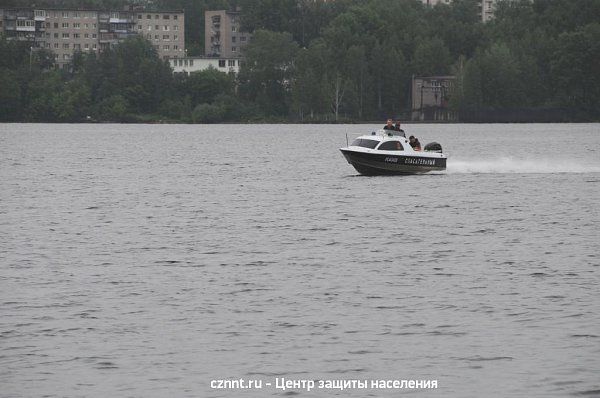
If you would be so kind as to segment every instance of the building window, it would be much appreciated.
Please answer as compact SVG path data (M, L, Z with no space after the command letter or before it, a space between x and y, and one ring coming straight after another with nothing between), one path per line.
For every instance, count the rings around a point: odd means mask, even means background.
M78 33L74 33L73 36L75 39L79 39L80 38L80 34Z
M74 23L73 26L73 28L78 29L80 29L80 23Z
M157 13L155 16L155 19L159 19L159 15Z
M63 33L62 36L63 39L65 39L69 38L70 34L69 36L69 33Z
M155 35L154 38L155 40L159 40L159 35Z
M68 43L64 43L62 47L64 49L69 49L69 45Z
M142 30L142 25L137 25L137 29L140 30Z
M93 44L92 47L94 50L97 49L97 45L95 44Z
M80 18L80 16L79 12L74 12L74 18Z
M87 23L85 23L84 26L85 29L89 29L89 24Z
M53 36L54 34L54 38L58 39L59 37L58 33L54 33Z
M93 39L97 38L97 34L95 33L93 33L92 36Z
M137 18L140 19L142 19L142 15L140 14L138 14Z
M164 45L163 48L163 50L169 50L170 49L169 45Z
M89 48L89 44L87 43L86 44L85 42L84 47L87 51Z
M62 23L62 28L68 28L69 27L69 23Z
M174 27L175 32L176 31L178 31L178 27L176 24Z
M155 30L159 30L159 25L155 25Z
M168 25L164 25L163 30L165 31L169 31L169 26Z
M220 68L224 68L225 66L225 60L219 60L219 66Z
M151 19L151 15L149 14L147 14L146 19Z
M92 24L93 29L96 29L97 28L97 24L95 23Z
M75 50L79 50L81 49L81 45L79 44L74 44L73 47Z
M173 40L178 40L178 35L174 35L173 38Z
M58 27L58 23L55 23L53 24L55 29L58 29L59 25Z
M232 52L237 52L237 47L233 46L231 49Z
M241 36L240 39L241 42L245 42L246 41L246 37L245 36Z
M177 20L178 18L177 14L176 16L175 14L173 17L174 20Z
M68 12L62 12L62 17L64 18L68 18L69 16Z
M89 38L89 34L87 33L85 33L84 36L84 38L88 39Z
M174 45L173 48L174 50L178 50L178 45Z
M169 35L163 35L163 40L169 40Z
M232 38L232 43L236 43L236 38L234 35Z
M58 49L59 48L59 44L58 43L54 43L54 48Z
M70 59L70 55L68 54L63 54L63 58L64 60L68 60Z
M235 60L228 60L228 66L230 67L234 67L235 65Z
M237 32L237 27L236 26L232 26L232 32Z
M170 19L170 15L165 15L167 14L163 15L163 19L168 20Z
M151 31L152 30L152 26L150 25L149 24L147 28L149 28L146 30Z

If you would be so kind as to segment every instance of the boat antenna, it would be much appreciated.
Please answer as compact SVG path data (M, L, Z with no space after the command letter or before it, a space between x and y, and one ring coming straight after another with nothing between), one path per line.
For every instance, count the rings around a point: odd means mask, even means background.
M348 135L346 131L346 138L347 148L349 146L348 143Z

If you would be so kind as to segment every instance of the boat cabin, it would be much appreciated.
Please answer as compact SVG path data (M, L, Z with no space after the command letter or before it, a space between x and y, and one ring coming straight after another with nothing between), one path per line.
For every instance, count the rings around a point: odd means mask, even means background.
M388 130L380 130L376 132L372 132L370 136L361 136L354 140L351 145L364 148L389 151L402 151L406 150L413 151L413 150L408 141L404 136L396 132Z

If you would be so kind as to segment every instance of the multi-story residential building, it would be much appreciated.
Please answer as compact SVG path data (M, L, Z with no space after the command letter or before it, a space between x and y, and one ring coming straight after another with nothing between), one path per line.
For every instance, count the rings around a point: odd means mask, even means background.
M172 11L148 12L131 8L120 11L110 11L67 9L24 9L0 9L0 32L13 39L30 41L33 47L44 48L53 51L57 66L63 68L68 66L75 51L89 51L96 52L114 45L131 36L141 34L152 42L159 56L164 59L185 56L184 34L184 11Z
M479 15L484 23L493 18L496 4L500 0L478 0L478 9ZM450 4L452 0L421 0L424 4L428 5L433 6L439 3Z
M98 11L98 38L100 50L103 50L114 46L120 42L136 34L134 28L135 24L133 15L130 11L125 10L121 11Z
M494 15L496 4L498 0L482 0L480 3L480 14L483 22L486 22L492 19Z
M42 25L42 21L36 21L35 14L33 9L2 9L0 13L2 20L0 24L2 26L0 30L6 37L13 39L20 40L35 41L37 35Z
M185 17L183 11L171 11L149 12L138 11L133 13L136 32L151 41L163 59L172 58L179 58L185 56L184 29Z
M411 87L411 120L434 121L442 120L447 121L452 120L456 120L457 116L456 113L451 111L448 103L455 80L455 76L413 76Z
M92 52L96 52L100 49L99 38L98 11L90 10L51 9L38 11L44 14L45 29L43 33L44 39L37 42L38 47L42 47L50 50L54 53L56 63L61 66L67 65L70 62L75 51Z
M242 60L238 58L227 58L205 57L186 57L184 58L171 58L169 61L174 73L184 73L188 74L192 72L202 71L211 68L211 67L221 72L238 74Z
M251 37L250 33L240 31L240 13L235 11L218 10L220 11L205 11L205 55L214 57L235 58L241 56L241 50L249 41Z

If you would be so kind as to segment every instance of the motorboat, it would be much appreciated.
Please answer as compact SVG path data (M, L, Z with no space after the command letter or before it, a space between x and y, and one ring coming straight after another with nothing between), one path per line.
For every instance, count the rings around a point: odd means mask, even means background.
M426 173L432 171L445 170L447 157L442 151L441 145L436 142L429 143L421 150L414 150L402 132L390 130L377 130L368 135L359 136L348 146L340 149L346 160L362 175L394 175Z

